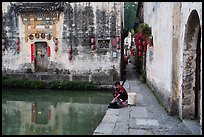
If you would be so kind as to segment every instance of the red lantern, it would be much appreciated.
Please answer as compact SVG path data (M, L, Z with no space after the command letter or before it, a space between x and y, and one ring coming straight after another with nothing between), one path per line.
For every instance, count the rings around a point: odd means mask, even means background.
M146 36L145 34L141 34L140 37L143 41L144 40Z
M139 38L136 34L134 37L134 42L138 42Z
M58 46L56 44L55 46L55 52L59 51L58 50Z
M147 44L146 40L145 39L142 43L143 46L146 46Z
M147 47L145 45L144 50L145 53L147 51Z
M140 50L138 53L138 56L142 56L142 52Z
M56 37L55 41L55 45L58 45L58 39Z
M91 45L91 49L94 50L95 49L95 45Z
M142 50L142 46L138 46L138 50Z
M138 41L139 46L140 45L142 44L142 43L140 39Z
M119 51L120 47L120 44L117 44L117 48Z

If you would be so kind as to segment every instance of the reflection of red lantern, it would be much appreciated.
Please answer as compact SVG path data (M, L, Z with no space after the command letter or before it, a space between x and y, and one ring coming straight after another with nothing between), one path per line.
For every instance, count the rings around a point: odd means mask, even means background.
M121 42L120 41L120 37L115 38L117 39L117 43Z
M72 60L72 54L70 52L68 55L68 59L71 60Z
M2 44L5 44L5 39L2 39Z
M58 45L58 39L56 37L55 41L55 45Z
M91 49L94 50L95 49L95 45L91 45Z
M95 44L95 42L94 38L91 38L91 44Z
M68 50L68 54L69 52L71 55L72 51L72 48L69 48Z
M16 40L16 44L20 44L20 42L19 38Z
M91 41L91 49L94 50L95 48L95 40L92 36Z
M17 52L21 51L20 50L20 45L17 45L16 48Z
M2 45L2 51L6 50L5 49L5 45L3 43Z
M140 50L138 53L138 56L142 56L142 52Z
M55 46L55 50L57 53L58 50L58 46L56 44Z

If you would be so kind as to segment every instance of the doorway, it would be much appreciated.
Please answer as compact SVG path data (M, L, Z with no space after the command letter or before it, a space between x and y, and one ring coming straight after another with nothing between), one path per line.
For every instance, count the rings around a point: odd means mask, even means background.
M46 72L47 70L48 63L47 50L47 42L36 42L34 43L35 47L35 72Z
M201 83L200 79L201 75L200 76L201 66L201 44L200 46L201 40L201 29L200 22L198 14L196 10L193 10L190 15L188 19L187 26L185 34L185 41L183 58L184 60L183 78L182 103L182 118L195 119L200 119L200 103L201 95L200 97L201 87Z

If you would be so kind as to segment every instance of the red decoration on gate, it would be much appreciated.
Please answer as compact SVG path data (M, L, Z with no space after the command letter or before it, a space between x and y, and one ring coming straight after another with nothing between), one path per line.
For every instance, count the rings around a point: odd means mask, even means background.
M31 63L34 63L35 54L34 53L34 43L32 43L31 46Z
M49 58L51 53L50 47L51 46L47 45L47 54Z

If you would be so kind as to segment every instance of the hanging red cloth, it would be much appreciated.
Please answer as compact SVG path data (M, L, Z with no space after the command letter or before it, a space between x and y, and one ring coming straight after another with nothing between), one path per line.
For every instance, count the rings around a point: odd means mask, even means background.
M34 43L32 43L31 46L31 63L34 63L35 54L34 53Z
M50 52L50 47L51 46L47 45L47 56L50 57L51 51Z

